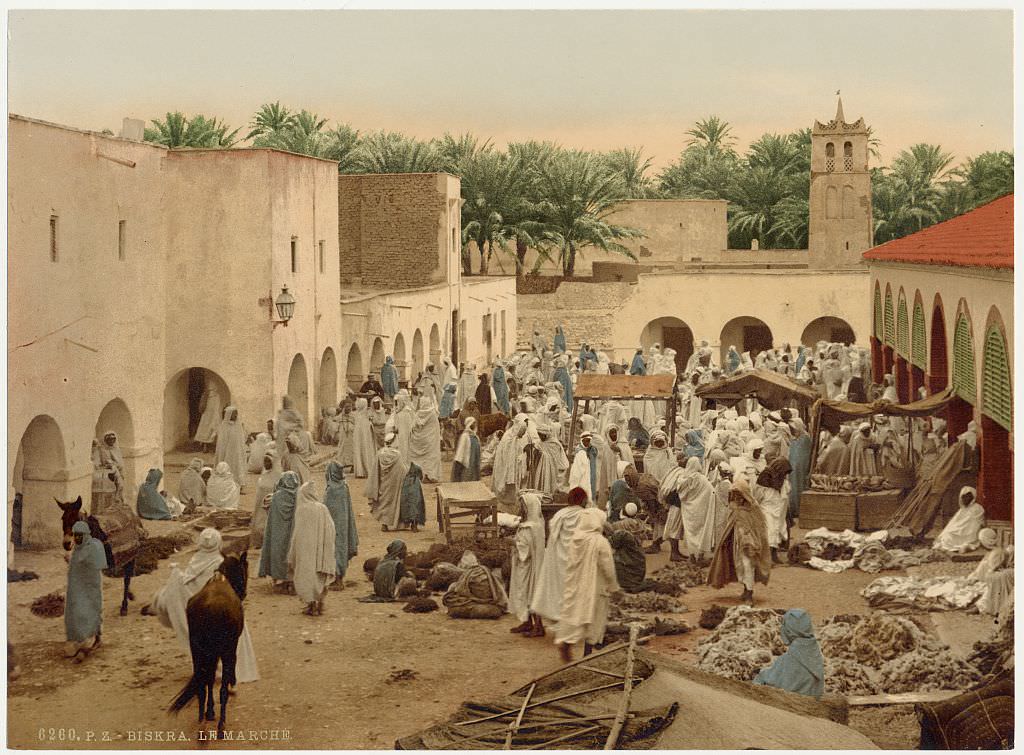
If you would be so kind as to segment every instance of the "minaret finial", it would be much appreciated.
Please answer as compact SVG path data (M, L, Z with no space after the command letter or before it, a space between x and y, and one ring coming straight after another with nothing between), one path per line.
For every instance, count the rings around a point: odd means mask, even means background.
M838 100L837 107L836 120L837 124L842 124L845 122L843 110L842 102L839 89L836 93Z

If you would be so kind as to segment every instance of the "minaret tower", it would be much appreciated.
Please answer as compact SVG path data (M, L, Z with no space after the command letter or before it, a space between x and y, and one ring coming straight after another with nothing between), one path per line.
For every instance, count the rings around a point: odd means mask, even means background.
M846 123L840 96L835 118L826 124L815 121L812 131L810 196L809 201L809 245L810 262L813 267L845 268L861 264L861 253L873 246L873 226L871 204L871 184L868 163L868 129L862 117L853 123Z

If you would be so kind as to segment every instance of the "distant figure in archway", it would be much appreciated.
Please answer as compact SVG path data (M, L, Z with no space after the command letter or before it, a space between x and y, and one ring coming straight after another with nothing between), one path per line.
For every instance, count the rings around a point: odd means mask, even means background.
M210 445L214 443L222 413L223 407L222 400L216 387L212 385L208 390L203 411L195 434L193 439L202 445L203 451L208 451Z
M91 513L96 516L111 506L124 504L124 461L115 431L105 433L101 442L94 442L92 452L93 476Z
M386 391L377 378L376 373L369 373L367 379L360 388L359 393L364 394L374 393L383 400Z
M288 396L284 396L282 400L282 408L278 414L275 426L275 433L274 438L280 443L287 438L293 432L303 429L305 424L303 419L299 413L295 410L293 400Z
M392 356L386 357L385 362L381 369L381 386L384 394L389 400L393 400L398 391L398 373Z
M237 409L233 406L227 406L224 411L224 416L217 433L215 455L215 463L226 462L236 482L241 487L245 479L246 469L245 459L246 449L245 440L246 436L244 427L239 419Z

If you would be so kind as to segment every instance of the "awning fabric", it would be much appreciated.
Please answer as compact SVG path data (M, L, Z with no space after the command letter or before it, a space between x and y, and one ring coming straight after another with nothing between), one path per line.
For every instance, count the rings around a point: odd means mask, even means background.
M949 387L941 392L933 394L919 401L901 405L879 400L866 404L826 399L822 399L815 405L814 412L819 415L819 429L825 429L833 433L838 432L840 424L859 419L866 419L877 414L892 416L920 418L940 414L954 398L953 389Z
M580 374L574 387L574 400L610 400L647 399L666 400L672 398L675 381L675 375L666 374L647 376L621 375L600 375L589 373Z

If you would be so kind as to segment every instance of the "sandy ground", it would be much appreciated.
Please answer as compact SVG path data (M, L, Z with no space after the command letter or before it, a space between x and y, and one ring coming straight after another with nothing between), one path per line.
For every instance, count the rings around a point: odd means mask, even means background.
M261 680L240 686L228 706L228 728L245 738L221 743L202 741L194 704L175 718L165 708L191 675L190 655L156 619L138 612L165 580L173 563L187 563L191 549L162 561L159 570L132 581L137 599L126 618L118 617L121 580L104 579L104 645L80 665L62 659L63 619L34 617L28 607L36 597L65 588L66 566L61 552L17 552L14 566L39 572L40 580L8 584L8 628L24 674L8 688L8 745L17 748L226 748L391 749L395 740L447 717L463 700L503 694L560 665L551 638L524 639L507 631L517 623L509 615L498 621L451 620L442 611L426 614L404 614L401 604L362 604L355 599L372 591L361 569L364 558L381 555L394 534L381 532L365 501L362 480L349 480L361 543L341 592L329 592L324 617L305 617L297 597L271 593L269 581L251 577L245 615L259 660ZM775 568L769 586L755 589L757 605L806 608L814 617L869 612L858 591L875 577L856 571L833 576L804 568ZM739 585L722 589L694 588L681 598L689 611L678 617L695 628L685 635L652 639L649 649L689 661L705 631L696 626L702 607L738 604ZM884 747L915 747L917 724L905 710L876 710L856 712L850 722ZM434 487L426 485L427 530L400 534L414 552L441 540L434 517ZM169 457L166 488L174 491L185 457ZM954 633L967 637L982 630L958 617ZM668 561L666 545L660 555L647 557L649 573ZM163 533L172 523L146 523L153 535ZM252 509L252 484L241 505ZM393 673L406 670L408 679L391 680ZM258 563L258 551L251 551L250 562Z

